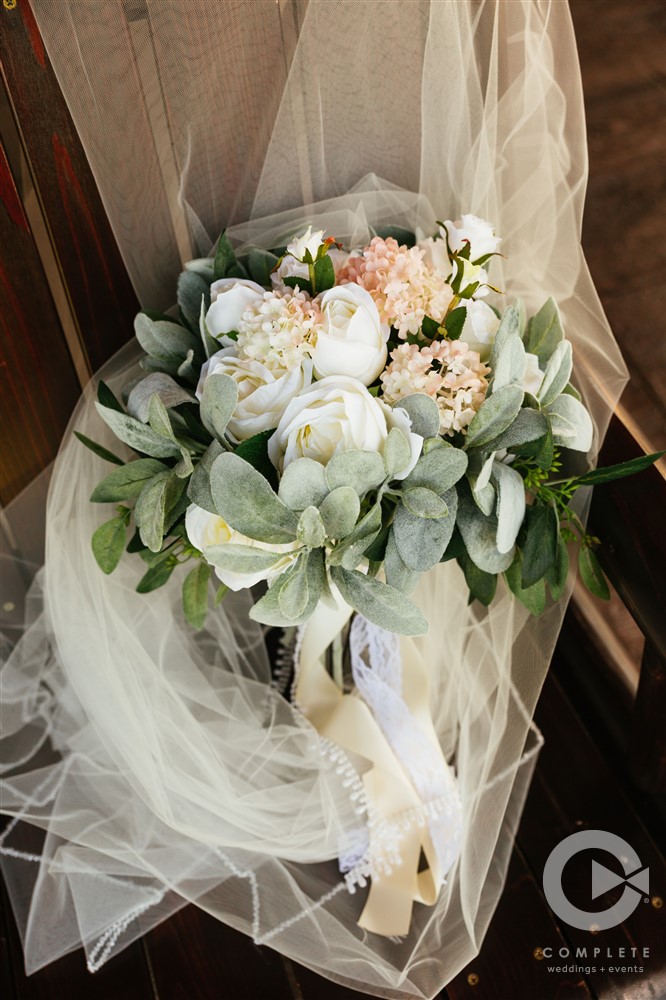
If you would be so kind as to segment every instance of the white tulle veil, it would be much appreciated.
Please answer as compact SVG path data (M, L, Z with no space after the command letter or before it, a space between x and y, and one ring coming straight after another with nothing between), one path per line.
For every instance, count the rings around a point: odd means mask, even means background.
M317 735L273 684L261 627L247 619L248 595L232 595L196 634L182 620L178 574L162 589L138 598L134 590L142 569L129 558L108 578L98 571L89 538L106 513L87 499L106 466L75 442L71 428L119 449L95 413L89 388L77 408L56 463L48 496L45 563L26 598L26 632L3 668L3 811L17 817L3 840L1 861L23 938L29 972L84 944L90 970L189 902L330 978L379 996L432 998L477 952L498 899L539 742L531 718L562 619L564 602L535 620L501 588L490 609L468 604L464 582L455 564L443 563L424 577L415 596L432 628L418 643L431 671L433 717L447 757L455 763L463 804L463 850L434 907L416 906L409 935L396 941L365 933L356 925L365 893L349 894L335 861L359 822L345 767L321 751ZM363 243L377 226L396 223L431 234L436 220L469 211L492 220L505 243L493 277L499 286L537 308L549 294L557 298L574 351L576 380L595 422L597 449L626 373L598 302L579 246L587 163L581 86L568 7L561 2L315 0L271 3L164 0L32 0L33 10L96 178L121 251L143 306L168 308L182 259L206 253L224 225L236 243L271 247L306 223L317 224L344 242ZM35 535L31 502L39 484L7 511L10 586L20 589L32 575L27 550ZM107 365L102 377L118 387L137 363L137 350L129 345Z

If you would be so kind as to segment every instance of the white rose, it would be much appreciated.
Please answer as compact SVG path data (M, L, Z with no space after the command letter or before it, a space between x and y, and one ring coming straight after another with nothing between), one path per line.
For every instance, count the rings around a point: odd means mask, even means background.
M539 366L539 360L537 355L530 353L526 353L525 357L527 362L526 368L521 382L521 386L524 391L536 396L540 388L543 381L544 375Z
M465 247L465 241L469 241L471 248L470 259L475 260L489 253L497 253L502 240L494 235L494 228L490 223L472 214L463 214L460 220L453 222L449 220L444 222L444 227L448 236L449 245L452 252L457 252ZM444 235L443 228L439 230Z
M310 253L313 261L315 260L318 251L323 242L324 231L312 232L312 227L309 225L307 230L302 236L291 241L287 247L287 254L291 255L298 260L302 261L305 255L306 249Z
M263 550L284 553L284 557L268 569L251 574L237 573L216 567L215 572L218 578L234 592L251 587L264 580L270 582L292 565L300 553L301 546L298 541L285 544L270 544L252 539L230 527L223 518L192 503L187 509L185 523L188 538L192 545L205 554L205 547L231 543L251 546Z
M322 324L317 331L313 357L315 372L319 378L335 375L347 375L357 379L367 386L377 378L386 365L389 328L381 323L379 313L371 294L358 285L352 283L328 289L321 298Z
M449 256L445 239L433 238L432 237L420 241L416 246L425 251L424 258L424 263L446 279L450 277L452 270L452 265Z
M468 344L469 348L477 352L483 362L488 360L499 326L500 320L495 313L485 302L474 300L469 300L464 303L466 310L466 318L459 338Z
M392 427L398 427L408 438L411 448L410 462L395 478L404 479L413 468L420 454L423 438L411 432L411 421L405 410L398 408L393 409L371 395L362 382L348 376L330 376L312 384L289 403L274 434L268 441L268 452L272 462L281 471L299 457L308 457L325 465L336 452L352 450L364 450L382 453L387 436Z
M309 281L309 269L307 264L303 263L291 256L285 255L277 269L271 273L271 279L274 289L281 294L288 294L294 292L290 286L286 285L284 279L287 277L294 277Z
M252 280L232 278L223 278L211 284L211 304L205 318L205 323L209 333L212 337L219 338L237 329L241 318L246 309L262 300L266 290Z
M312 363L308 358L299 366L290 370L282 369L269 369L257 360L235 357L235 348L226 348L212 356L202 367L196 395L201 400L206 377L216 374L225 374L234 379L238 388L238 400L227 430L231 438L237 443L264 431L276 427L286 407L293 397L309 385L312 380Z

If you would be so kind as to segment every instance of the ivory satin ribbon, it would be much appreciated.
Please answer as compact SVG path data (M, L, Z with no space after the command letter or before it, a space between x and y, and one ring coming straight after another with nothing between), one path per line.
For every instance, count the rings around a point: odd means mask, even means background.
M340 599L335 609L321 602L302 633L294 694L297 705L321 736L337 744L347 751L363 757L371 764L362 776L369 807L369 858L382 857L381 820L403 822L406 813L415 810L423 811L423 803L368 706L358 694L344 694L325 669L324 655L328 647L350 618L353 610ZM402 831L399 848L400 862L385 873L373 875L367 901L358 923L363 929L390 937L408 934L414 901L432 905L437 899L443 875L439 858L426 823L419 825L412 820ZM401 642L403 699L438 752L444 767L448 769L430 717L428 672L412 640L404 638ZM428 867L418 871L422 850Z

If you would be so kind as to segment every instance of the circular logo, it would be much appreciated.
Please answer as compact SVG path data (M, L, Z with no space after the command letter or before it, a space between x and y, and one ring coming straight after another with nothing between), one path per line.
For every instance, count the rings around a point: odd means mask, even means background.
M649 870L643 866L632 847L619 836L603 830L584 830L571 835L557 845L548 857L543 874L543 887L546 898L552 910L564 921L571 926L583 930L605 930L618 925L629 917L643 897L649 895ZM574 905L566 896L562 887L562 876L565 865L573 856L584 850L593 848L600 849L614 856L622 865L625 875L621 876L593 860L591 869L592 879L592 900L619 885L624 884L624 890L618 901L605 910L588 912Z

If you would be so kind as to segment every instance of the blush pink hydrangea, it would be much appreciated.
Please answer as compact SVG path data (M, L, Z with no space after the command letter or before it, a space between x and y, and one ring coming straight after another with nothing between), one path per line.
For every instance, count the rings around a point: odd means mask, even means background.
M283 295L273 292L266 292L262 300L245 310L238 326L237 348L239 356L260 362L271 370L293 370L311 355L317 332L322 323L322 316L317 299L313 300L303 292L296 292Z
M416 335L419 331L426 315L439 323L443 321L453 297L453 291L443 276L424 261L426 254L423 248L402 246L393 238L375 237L359 256L351 256L339 276L339 284L350 282L359 284L369 292L375 301L382 321L397 329L400 339L406 339L409 334Z
M392 350L390 363L381 377L383 399L390 405L413 392L424 392L433 398L439 409L441 434L451 436L456 432L464 432L485 398L488 386L487 377L491 370L481 361L478 353L470 349L465 342L442 340L421 348L414 344L403 344Z

